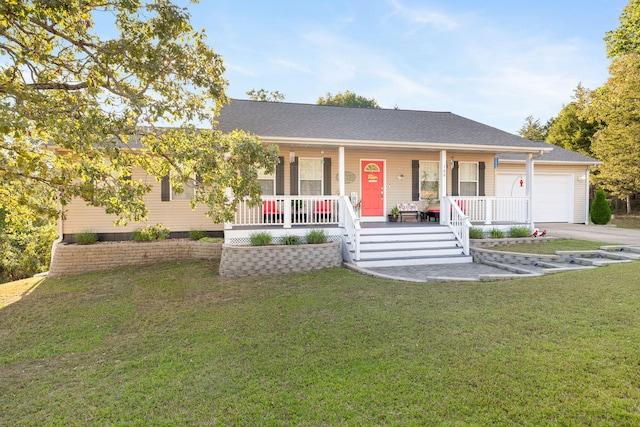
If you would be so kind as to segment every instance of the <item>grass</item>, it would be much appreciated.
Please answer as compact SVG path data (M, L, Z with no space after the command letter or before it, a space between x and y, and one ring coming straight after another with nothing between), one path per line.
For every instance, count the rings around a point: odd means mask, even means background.
M582 240L564 239L548 239L543 237L531 243L513 244L493 247L489 249L522 253L545 254L554 254L558 251L594 250L598 249L603 246L614 245L614 246L618 245L614 243L606 243Z
M640 215L636 214L620 214L616 213L613 217L609 223L614 224L618 227L623 228L640 229Z
M640 424L640 295L637 291L640 263L621 264L608 267L505 282L420 284L379 280L344 269L238 280L222 280L208 262L175 263L129 268L62 279L46 279L37 286L28 281L21 285L0 285L0 293L8 286L23 297L0 310L0 425L261 425L350 426L373 425L572 425L635 426Z

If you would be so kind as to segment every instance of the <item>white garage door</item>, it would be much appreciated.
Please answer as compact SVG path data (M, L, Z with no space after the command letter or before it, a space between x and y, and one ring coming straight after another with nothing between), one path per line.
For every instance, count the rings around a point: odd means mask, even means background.
M573 210L573 180L571 175L547 174L536 174L534 177L533 196L533 222L572 222ZM496 190L497 197L526 197L526 190L525 186L520 187L520 180L525 178L524 172L522 175L516 174L497 174Z

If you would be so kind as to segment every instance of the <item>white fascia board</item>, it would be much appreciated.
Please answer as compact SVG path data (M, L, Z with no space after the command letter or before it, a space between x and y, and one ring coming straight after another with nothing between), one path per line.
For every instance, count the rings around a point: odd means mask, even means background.
M598 165L603 163L600 161L572 161L552 160L554 161L548 160L540 160L534 159L536 164L561 165L594 165L592 166ZM499 159L499 163L522 164L526 163L526 160L510 159Z
M266 143L296 145L340 146L351 147L364 147L422 149L430 149L436 151L443 150L460 152L465 151L487 152L494 153L498 152L507 153L533 153L544 154L552 151L553 147L527 147L505 146L479 145L455 144L447 144L423 142L404 142L390 141L368 140L333 140L310 138L279 137L259 136L260 140Z

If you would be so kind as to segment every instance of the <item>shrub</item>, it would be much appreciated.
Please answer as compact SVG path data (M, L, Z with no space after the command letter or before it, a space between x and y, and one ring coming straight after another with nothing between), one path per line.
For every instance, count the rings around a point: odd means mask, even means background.
M505 233L502 230L493 228L495 229L493 229L490 230L490 234L491 238L498 239L504 238L505 237Z
M132 239L135 241L146 241L163 240L167 239L170 235L170 230L159 223L154 226L147 226L140 230L137 230L132 233Z
M477 227L471 227L469 230L469 238L474 239L480 239L484 238L484 235L483 230Z
M188 234L189 239L194 240L200 240L203 238L207 237L207 232L202 230L190 230Z
M324 231L325 230L311 230L306 236L306 242L309 244L319 244L326 243L327 239L327 237Z
M302 242L300 237L296 235L287 235L282 237L282 244L287 245L300 245Z
M85 231L78 233L74 234L74 239L77 244L84 245L88 245L96 243L98 240L98 234L94 232L90 231Z
M604 190L598 189L596 192L595 199L591 207L590 212L591 221L595 224L606 224L610 221L611 217L611 210L607 202Z
M208 243L222 243L224 239L220 238L204 237L198 240L199 242Z
M265 246L271 244L272 240L272 235L267 232L260 232L256 233L252 233L250 236L250 244L253 246Z
M529 227L527 226L515 226L510 228L509 232L509 236L515 238L528 237L531 235L531 231Z

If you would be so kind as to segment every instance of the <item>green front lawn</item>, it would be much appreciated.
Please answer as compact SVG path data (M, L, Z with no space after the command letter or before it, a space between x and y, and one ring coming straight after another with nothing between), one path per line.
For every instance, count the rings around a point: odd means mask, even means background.
M449 283L421 284L378 280L343 269L240 280L222 280L207 263L187 262L126 269L34 283L26 281L18 300L0 309L0 426L66 425L265 425L348 426L391 425L581 425L640 426L640 294L637 290L640 262L529 279L487 283ZM16 284L0 285L0 295L18 290Z

